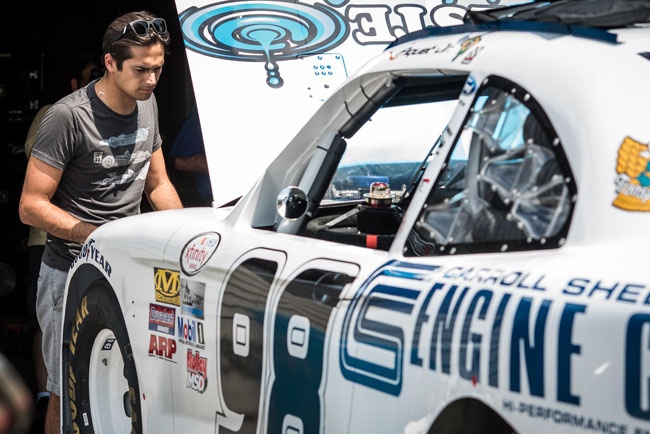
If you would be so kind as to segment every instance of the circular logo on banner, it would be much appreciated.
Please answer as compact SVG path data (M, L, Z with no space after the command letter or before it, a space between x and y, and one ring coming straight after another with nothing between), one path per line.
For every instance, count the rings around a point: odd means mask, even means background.
M273 88L279 88L284 84L276 61L293 60L302 55L325 53L345 41L349 33L346 19L335 11L323 5L310 5L296 1L244 0L210 4L200 8L192 7L178 14L186 47L201 54L228 60L264 62L267 75L267 85Z
M211 257L218 247L220 240L220 235L213 232L208 232L196 236L189 241L182 250L180 260L181 269L183 273L190 276L199 273Z

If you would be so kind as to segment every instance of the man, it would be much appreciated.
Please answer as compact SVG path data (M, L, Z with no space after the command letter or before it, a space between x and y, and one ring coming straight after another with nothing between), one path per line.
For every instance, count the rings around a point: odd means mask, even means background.
M143 191L154 210L181 208L181 202L166 173L158 128L157 107L153 93L161 73L169 40L165 21L143 11L129 13L114 20L106 30L103 40L103 56L106 72L103 77L54 104L46 114L39 130L28 165L19 210L23 223L45 230L48 234L40 271L37 300L37 312L43 335L43 352L48 374L47 388L51 393L46 420L45 433L59 433L61 337L60 333L64 286L71 262L90 233L102 223L138 213Z
M47 234L43 231L31 226L28 241L28 264L26 284L26 292L27 306L30 317L30 326L34 331L32 347L32 358L34 366L36 390L37 394L33 422L30 433L43 433L45 416L50 394L46 391L47 373L42 354L42 335L36 315L37 280ZM74 72L70 82L72 93L87 84L91 81L104 75L99 63L99 55L87 54L80 57L76 63ZM47 104L40 109L33 120L28 132L25 144L25 154L29 158L41 122L46 112L53 105Z
M195 193L182 198L186 206L211 206L212 200L212 193L207 163L201 129L196 106L194 106L191 111L175 140L169 155L173 158L174 168L179 171L195 173Z

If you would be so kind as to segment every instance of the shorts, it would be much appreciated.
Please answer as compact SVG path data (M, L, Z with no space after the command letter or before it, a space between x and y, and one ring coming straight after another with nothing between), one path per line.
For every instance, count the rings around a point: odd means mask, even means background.
M43 334L42 345L43 357L48 374L46 390L60 397L60 378L61 332L63 297L68 271L63 271L50 267L44 263L41 263L37 290L36 311L39 324Z
M41 260L44 249L44 245L33 245L28 247L28 258L27 273L25 279L26 293L27 309L29 316L29 325L32 330L38 330L39 326L36 313L36 303L39 272L40 273Z

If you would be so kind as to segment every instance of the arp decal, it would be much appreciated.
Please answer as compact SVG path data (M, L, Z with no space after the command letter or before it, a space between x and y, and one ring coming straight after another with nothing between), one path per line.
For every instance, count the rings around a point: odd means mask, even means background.
M175 333L175 322L176 312L175 308L166 307L155 304L149 304L149 330L169 334L173 336Z
M76 265L76 263L84 259L88 262L88 261L92 260L106 273L108 277L111 277L112 268L109 262L99 251L94 245L95 241L94 239L89 239L82 247L79 254L75 258L69 267L72 268Z
M178 337L180 342L187 345L194 346L201 349L205 349L205 344L203 328L203 323L194 319L184 317L179 315L177 318L177 323Z
M172 338L151 334L150 337L150 341L148 351L148 356L156 357L168 361L175 363L174 359L174 355L176 352L177 346L176 341Z
M181 313L191 315L200 319L204 319L205 285L206 284L201 282L191 281L181 278Z
M615 377L621 390L611 390L611 394L622 399L621 406L629 415L642 421L650 421L650 382L650 367L647 363L650 352L650 313L632 311L626 320L607 318L601 314L611 309L602 302L616 303L618 297L609 297L612 293L623 294L627 306L639 305L647 288L643 285L614 282L608 284L588 279L555 279L526 272L455 267L423 269L421 265L390 262L377 271L360 287L345 313L339 357L341 372L346 379L384 393L399 396L405 386L404 373L416 369L456 377L474 387L498 389L503 395L503 410L561 425L567 425L589 430L600 426L611 427L606 432L644 432L614 420L590 418L580 414L583 403L592 399L593 382L603 381L602 386ZM598 323L594 317L609 321L605 327L621 334L622 342L585 340L584 330ZM611 370L608 381L598 373L584 372L587 365ZM562 297L551 296L548 286L562 291ZM544 398L544 404L530 402L531 398ZM613 353L603 349L603 345L621 350ZM594 350L603 351L599 359L593 359Z
M180 272L171 270L154 267L154 277L155 297L156 301L177 306L180 306Z
M207 357L201 357L199 352L188 349L187 352L187 380L186 387L201 393L205 392L208 383L207 374Z
M420 4L407 3L393 4L353 4L349 0L316 2L311 4L295 1L244 0L214 3L201 7L190 7L179 14L183 38L187 48L200 54L227 60L264 63L267 85L272 88L281 88L284 82L279 70L278 61L297 60L303 56L328 53L346 41L350 35L357 45L384 45L407 33L417 31L429 26L442 26L454 24L461 24L466 11L475 8L488 8L498 6L501 0L489 0L473 3L456 0L446 0L434 3L433 8L428 1L426 7ZM469 42L458 55L470 49L475 43ZM464 59L469 62L480 50L476 50L470 58Z
M615 181L617 196L612 205L625 210L634 211L650 211L650 149L647 145L636 141L629 137L626 137L619 148L616 169L618 174Z
M190 276L194 275L200 272L215 252L220 242L220 236L216 233L211 232L198 235L190 240L185 246L181 252L180 262L183 273Z

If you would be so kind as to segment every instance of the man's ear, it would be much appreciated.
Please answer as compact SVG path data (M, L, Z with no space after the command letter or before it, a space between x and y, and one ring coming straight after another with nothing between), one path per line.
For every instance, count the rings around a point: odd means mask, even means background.
M104 56L104 63L107 71L114 73L117 69L116 61L115 60L110 53L106 53Z
M79 83L77 79L76 78L72 78L70 84L70 86L73 92L79 89Z

